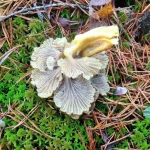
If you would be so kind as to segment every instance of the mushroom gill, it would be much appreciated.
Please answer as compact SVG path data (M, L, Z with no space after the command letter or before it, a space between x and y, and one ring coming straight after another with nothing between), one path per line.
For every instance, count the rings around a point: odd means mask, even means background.
M52 70L48 70L44 72L39 71L38 69L34 69L32 72L31 77L31 83L34 85L36 85L38 94L39 97L44 98L50 97L53 93L59 86L62 80L62 75L60 69L61 68L59 68Z
M91 104L94 100L94 96L95 90L90 83L91 82L85 79L81 76L77 77L79 78L74 79L66 77L64 77L64 79L62 83L59 88L58 88L54 94L54 101L57 107L59 107L61 111L66 113L69 115L80 115L85 111L89 111L89 109L91 106Z
M75 59L71 57L70 58L62 59L58 60L58 66L60 66L61 70L62 73L66 75L66 76L70 78L73 77L71 78L76 78L80 75L82 74L84 78L88 80L92 77L93 77L93 75L97 74L102 67L102 65L98 59L90 57L84 57L76 59Z
M61 53L62 50L63 52L64 47L67 42L66 38L60 38L62 39L58 38L59 39L55 40L51 38L50 38L45 41L44 42L40 47L35 47L33 52L31 56L31 61L30 63L33 68L36 68L43 72L46 71L47 67L47 63L46 62L48 58L48 57L52 57L57 61Z

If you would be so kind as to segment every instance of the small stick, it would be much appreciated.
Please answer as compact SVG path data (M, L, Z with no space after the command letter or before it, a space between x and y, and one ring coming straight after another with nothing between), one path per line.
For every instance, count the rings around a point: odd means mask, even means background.
M110 142L106 144L101 146L101 148L107 148L107 146L113 144L117 143L122 140L123 140L131 135L133 133L129 133L129 134L123 137L116 140L117 141Z
M78 5L74 4L59 3L57 4L51 4L43 6L39 6L30 8L25 8L10 14L5 17L4 16L1 20L0 18L0 22L4 21L9 18L21 13L26 13L24 12L32 11L40 9L42 9L50 7L54 7L65 6L74 7L78 7ZM88 10L89 8L89 7L82 5L79 6L82 8Z

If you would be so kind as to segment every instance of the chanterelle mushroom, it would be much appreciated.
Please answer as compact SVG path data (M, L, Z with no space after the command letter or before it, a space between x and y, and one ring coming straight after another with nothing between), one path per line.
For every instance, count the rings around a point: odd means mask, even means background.
M94 103L96 99L99 94L104 95L109 91L109 86L107 82L107 78L105 73L105 69L108 63L108 58L104 51L109 48L113 45L118 43L118 38L119 32L117 26L110 26L108 27L99 27L91 30L83 34L77 35L74 40L70 43L67 42L66 38L59 38L55 39L55 40L51 38L47 40L39 47L34 49L34 51L31 57L31 65L34 69L31 76L31 83L37 87L38 96L45 98L52 96L54 93L54 101L57 107L59 107L61 111L66 113L75 119L78 119L80 115L85 112L86 113L90 112L90 108L92 103Z

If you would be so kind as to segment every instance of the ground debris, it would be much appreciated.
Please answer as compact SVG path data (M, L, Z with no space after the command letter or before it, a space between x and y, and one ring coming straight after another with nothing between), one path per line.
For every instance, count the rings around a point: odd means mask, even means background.
M142 18L138 20L138 23L137 23L139 27L138 28L138 29L135 34L135 38L136 37L142 34L148 34L146 33L150 32L150 12L145 12Z

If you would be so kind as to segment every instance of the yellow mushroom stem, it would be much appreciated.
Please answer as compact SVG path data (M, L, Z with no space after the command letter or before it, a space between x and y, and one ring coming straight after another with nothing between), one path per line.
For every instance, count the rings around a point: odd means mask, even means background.
M116 38L112 39L108 40L110 39L101 39L94 42L93 41L94 46L90 47L89 47L83 51L82 50L81 56L82 56L86 57L85 56L89 57L101 52L106 50L112 46L118 43L118 39L114 39Z
M113 45L112 43L111 45L113 39L119 36L119 33L118 26L107 26L105 27L99 27L91 30L83 34L76 35L74 40L72 41L70 46L65 48L64 51L64 55L67 57L71 56L70 55L74 57L82 53L82 52L90 47L94 47L95 45L93 44L97 43L95 44L99 43L96 41L101 41L99 42L104 46L99 47L99 52L103 50L105 50ZM97 47L96 50L92 49L96 52L98 51ZM117 44L117 42L113 42L116 44ZM103 40L105 42L101 42ZM102 39L106 39L104 40ZM108 47L107 45L108 43ZM87 57L87 54L86 55Z

